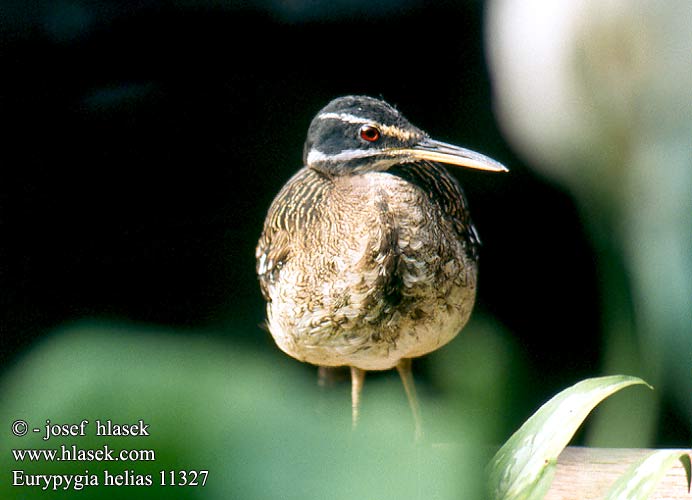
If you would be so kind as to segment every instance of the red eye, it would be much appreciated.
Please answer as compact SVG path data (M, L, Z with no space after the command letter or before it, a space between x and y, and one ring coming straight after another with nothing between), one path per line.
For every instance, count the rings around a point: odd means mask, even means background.
M371 125L363 125L360 130L360 137L364 140L369 142L373 142L377 141L380 137L380 131L375 127Z

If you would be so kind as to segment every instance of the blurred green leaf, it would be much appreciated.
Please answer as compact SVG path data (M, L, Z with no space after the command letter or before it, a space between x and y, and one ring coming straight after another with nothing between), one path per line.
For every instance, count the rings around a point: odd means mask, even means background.
M645 500L649 498L660 480L674 463L679 460L685 469L686 473L687 487L689 492L691 477L691 464L689 452L677 450L661 450L651 454L633 465L616 482L603 500Z
M346 391L319 391L314 372L272 349L262 353L234 343L176 332L139 327L83 323L54 333L25 356L0 382L0 498L45 499L56 495L61 498L136 499L163 498L219 500L280 498L288 500L373 498L380 499L456 499L462 491L470 498L483 497L484 427L453 412L439 412L444 417L425 422L432 435L445 436L449 445L414 444L413 422L400 385L373 377L365 387L362 425L352 433L350 421L350 401ZM59 448L63 444L83 448L154 449L156 461L118 462L35 462L14 460L11 449ZM33 474L97 474L99 485L53 492L34 486L12 486L12 469ZM33 432L21 437L11 435L12 421L25 419L31 427L44 428L47 419L56 424L90 421L86 436L55 437L46 442ZM95 436L95 419L131 424L142 418L149 426L150 436L122 438ZM161 471L209 470L205 487L171 487L158 484ZM152 486L103 486L105 470L112 474L152 475Z
M442 393L448 408L469 417L474 417L494 432L493 436L505 435L511 428L506 421L526 396L524 389L527 368L522 355L522 350L511 333L505 329L492 317L480 310L475 312L469 323L461 334L451 343L425 357L421 362L426 365L434 384ZM435 406L426 402L424 410L429 417ZM492 441L497 442L497 437Z
M584 380L561 392L546 403L515 432L496 454L490 465L490 483L494 498L503 500L536 499L542 498L550 486L555 470L557 458L591 410L603 399L625 387L635 384L647 384L642 379L628 376L609 376Z

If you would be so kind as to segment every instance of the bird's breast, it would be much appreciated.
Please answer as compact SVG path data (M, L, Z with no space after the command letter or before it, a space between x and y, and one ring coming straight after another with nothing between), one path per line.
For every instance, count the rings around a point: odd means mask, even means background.
M277 280L271 288L268 315L270 329L280 347L293 356L316 364L329 365L349 364L367 369L389 369L402 357L420 356L451 340L468 319L475 295L476 266L463 239L458 233L453 220L419 187L395 175L379 172L333 179L319 206L304 209L319 211L292 241L291 256L282 267Z

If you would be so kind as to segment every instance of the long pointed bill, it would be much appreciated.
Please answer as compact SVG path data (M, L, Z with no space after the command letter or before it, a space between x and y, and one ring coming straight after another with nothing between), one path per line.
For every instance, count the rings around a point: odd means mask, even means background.
M486 156L468 149L463 148L431 139L423 139L422 141L411 148L406 148L398 151L415 159L425 160L463 167L496 172L505 172L509 170L500 163Z

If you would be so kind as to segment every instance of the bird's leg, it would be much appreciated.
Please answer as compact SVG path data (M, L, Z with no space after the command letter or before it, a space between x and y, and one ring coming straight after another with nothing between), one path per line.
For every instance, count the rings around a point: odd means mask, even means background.
M414 419L415 427L415 438L418 442L422 437L422 420L412 372L412 360L409 358L402 358L396 366L398 372L402 380L404 387Z
M351 381L352 385L351 389L352 403L352 424L354 428L356 427L359 419L361 394L365 376L365 371L356 367L350 366L351 376Z

